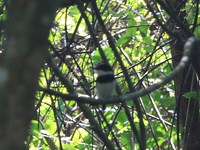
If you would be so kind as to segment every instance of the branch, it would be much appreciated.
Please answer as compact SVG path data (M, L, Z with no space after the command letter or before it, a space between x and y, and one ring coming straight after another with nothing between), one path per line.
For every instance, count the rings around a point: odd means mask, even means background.
M53 95L58 96L65 100L74 100L79 103L88 103L92 105L101 104L114 104L132 100L148 94L156 90L157 89L173 80L175 76L179 75L179 74L186 66L190 61L191 54L194 50L197 43L199 43L199 39L198 39L194 37L190 37L186 42L184 46L184 53L182 58L180 62L170 75L169 75L164 78L159 82L152 85L145 89L144 88L135 92L130 93L126 95L112 98L108 99L99 99L97 100L93 98L87 97L82 97L72 94L64 94L60 92L56 92L50 89L40 88L39 90L43 91L51 95Z
M92 7L99 23L102 28L102 30L105 34L107 37L108 42L114 54L117 61L118 61L129 88L131 92L135 91L134 87L132 83L131 79L120 55L116 47L115 42L111 34L108 30L104 23L103 19L102 18L99 10L97 6L97 4L95 0L91 0ZM125 110L126 115L131 125L132 130L136 136L136 138L139 144L139 146L141 150L145 149L145 129L143 119L143 115L142 111L140 107L139 101L133 101L135 107L137 112L138 112L139 123L140 125L141 138L139 138L139 136L135 127L133 120L126 104L124 100L122 103L122 105Z
M66 94L69 96L65 97L66 95L59 92L56 92L52 90L47 89L43 89L43 91L49 94L51 93L51 95L55 95L59 94L59 96L63 99L74 99L78 98L77 94L73 86L70 82L62 73L59 69L53 62L50 55L49 54L47 60L49 65L53 70L55 74L56 75L57 75L62 84L67 88L69 93L72 93L70 94ZM83 112L87 119L89 120L92 130L99 136L106 146L107 147L111 150L113 150L115 149L113 144L108 138L106 134L104 133L102 128L101 127L94 118L93 114L87 106L83 103L80 102L82 101L77 101L77 103L79 107Z
M176 31L172 31L169 27L168 29L168 24L163 24L161 20L159 18L157 14L151 4L148 0L145 0L147 7L152 14L153 16L156 20L159 26L160 25L163 29L165 31L170 35L177 38L178 39L180 39L180 33Z
M77 2L76 0L78 8L82 16L83 17L88 28L88 30L96 47L99 49L99 52L101 56L104 61L104 62L108 63L108 60L100 44L99 43L98 38L97 38L93 28L85 12L84 6L82 1L78 0Z
M174 10L172 10L166 6L164 2L161 0L156 0L156 2L167 12L165 13L169 13L168 14L176 23L187 35L188 37L193 35L189 29L190 28L188 28L184 25L182 21L173 11Z

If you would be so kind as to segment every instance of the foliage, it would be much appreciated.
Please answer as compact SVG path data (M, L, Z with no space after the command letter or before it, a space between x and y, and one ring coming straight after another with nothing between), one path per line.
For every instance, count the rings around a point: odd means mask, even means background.
M98 63L102 61L108 61L114 69L118 86L115 95L124 95L133 91L130 87L124 72L123 68L120 64L121 59L127 72L135 91L153 84L172 72L171 41L170 35L164 31L143 0L126 0L128 1L116 0L104 1L97 0L97 5L105 26L111 35L117 49L115 52L109 41L109 38L104 29L101 25L91 3L86 2L75 5L66 6L59 9L55 18L49 37L49 52L52 60L65 78L69 80L80 97L94 97L95 75L92 68ZM35 99L35 115L30 126L30 132L25 145L30 149L67 149L71 150L80 149L105 149L102 139L93 131L92 126L75 100L76 99L67 100L63 99L57 95L52 95L47 92L42 90L38 90ZM171 82L160 89L142 97L137 100L144 116L143 120L146 130L146 144L148 149L165 149L177 147L177 140L175 111L176 107L174 82ZM101 105L95 106L87 104L86 106L90 109L94 118L98 123L110 141L120 149L126 150L139 149L139 144L127 116L126 109L120 104L115 104L107 105L106 110L102 112ZM73 94L57 75L54 68L47 62L41 72L39 83L39 87L50 89L56 92L66 94ZM138 132L140 133L141 127L139 113L135 105L134 100L126 101L127 107ZM184 9L188 13L186 17L189 24L194 20L192 13L195 13L195 6L188 2ZM160 20L170 20L170 16L156 3L156 12ZM195 93L185 94L188 99L194 96ZM195 34L199 36L199 26L195 30ZM0 16L1 21L3 20L5 13ZM86 17L90 23L87 22Z
M99 2L97 2L106 26L113 37L120 56L131 78L136 90L146 86L150 85L163 76L170 73L170 61L169 44L165 44L168 40L163 38L160 42L165 45L155 45L155 41L159 40L154 33L157 29L151 31L149 27L154 25L154 21L150 19L151 17L143 1L139 3L135 2L123 3L125 2L110 1L107 5L105 1ZM94 43L81 14L76 6L71 6L68 8L59 9L50 36L51 48L49 49L53 58L63 74L71 81L78 93L85 96L94 94L91 89L96 85L92 82L96 79L94 73L90 68L102 61L98 49ZM104 146L91 130L86 119L74 101L66 101L54 96L49 96L42 92L38 92L37 99L37 104L40 104L38 115L39 120L38 124L44 124L44 130L49 132L57 146L63 147L70 144L75 148L82 149L90 149ZM150 95L141 98L140 101L143 105L143 108L146 115L145 123L146 129L150 124L153 130L147 129L147 148L152 148L156 146L156 142L161 147L168 147L163 143L169 143L170 128L172 128L173 115L169 116L170 111L173 113L175 101L173 91L173 84L169 84L161 90ZM107 106L104 114L99 114L97 107L90 106L95 117L110 139L116 139L120 144L123 149L134 149L135 145L135 140L130 125L127 119L124 111L119 104ZM109 62L114 68L118 84L123 94L129 92L125 79L114 55L112 49L108 44L106 36L103 32L91 7L90 4L85 6L85 12L93 28L93 31L98 38L104 53L109 60ZM50 69L46 66L41 73L40 86L47 87L67 94L67 89L62 85ZM129 111L134 117L135 124L139 129L139 122L136 111L132 110L133 106L133 102L128 102ZM152 139L152 134L155 134L157 142ZM162 126L160 119L165 119ZM152 102L157 104L152 108ZM161 118L158 118L158 112ZM32 128L32 130L41 130ZM60 146L58 140L61 140ZM40 146L44 145L41 142Z

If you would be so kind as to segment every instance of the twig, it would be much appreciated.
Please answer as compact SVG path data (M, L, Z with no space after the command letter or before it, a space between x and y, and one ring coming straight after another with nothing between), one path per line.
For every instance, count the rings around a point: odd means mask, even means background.
M79 107L83 112L87 119L89 120L92 130L96 132L96 133L101 139L107 147L108 149L113 150L115 149L114 145L112 143L108 138L94 118L94 115L93 117L92 113L88 107L83 103L81 103L77 101L77 103ZM76 97L78 97L77 94L69 80L65 77L59 69L53 62L50 55L49 54L47 59L48 63L51 67L60 80L62 84L64 84L67 89L68 89L69 93L72 93L69 95L72 95ZM49 91L48 89L47 91Z
M191 52L193 51L195 47L194 46L200 41L194 37L190 37L187 41L184 47L184 53L182 58L180 62L177 66L173 71L172 73L165 77L159 82L152 85L147 88L139 90L135 92L130 93L123 96L116 97L108 99L99 99L97 100L93 98L87 97L81 97L77 95L73 94L64 94L60 92L56 92L50 89L41 88L40 86L39 90L44 91L51 95L55 95L60 97L66 100L74 100L77 102L84 103L88 103L93 105L100 104L113 104L122 102L129 101L148 94L163 86L173 80L175 76L177 76L185 67L190 61Z

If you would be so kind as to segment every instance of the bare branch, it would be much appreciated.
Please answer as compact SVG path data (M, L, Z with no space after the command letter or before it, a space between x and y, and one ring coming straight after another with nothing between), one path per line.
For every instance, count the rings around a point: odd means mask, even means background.
M44 91L49 94L58 96L66 100L70 100L74 99L77 102L84 103L88 103L93 105L98 104L113 104L128 101L148 94L163 86L173 80L175 76L177 76L185 67L190 61L191 54L193 50L194 50L197 43L199 43L199 41L198 39L194 37L190 37L186 42L184 48L184 53L182 58L180 62L176 68L174 69L172 73L164 78L159 82L152 85L145 89L142 89L135 92L130 93L126 95L121 96L109 99L99 99L97 100L93 98L87 97L82 97L71 94L64 94L60 92L56 92L50 89L41 88L38 90Z

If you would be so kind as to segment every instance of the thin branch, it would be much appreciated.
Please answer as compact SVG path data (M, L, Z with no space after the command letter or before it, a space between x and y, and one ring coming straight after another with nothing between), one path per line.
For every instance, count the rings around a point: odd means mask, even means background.
M58 96L64 99L65 100L74 100L77 102L84 103L88 103L93 105L100 104L112 104L119 103L132 100L137 98L148 94L163 86L173 80L175 76L179 75L179 74L185 67L190 61L191 53L195 48L196 44L200 42L199 41L198 39L194 37L190 37L185 44L184 49L184 53L182 58L180 62L170 75L169 75L165 77L159 82L152 85L145 89L138 90L138 91L127 94L123 96L116 97L108 99L99 99L97 100L93 98L87 97L82 97L72 94L64 94L60 92L56 92L50 89L48 89L40 87L39 90L44 91L49 94Z
M70 82L63 74L59 69L54 63L51 58L50 54L48 54L47 60L48 64L53 70L56 75L57 76L58 76L61 82L62 83L63 83L69 92L69 93L76 94L76 93L71 83Z
M162 22L158 17L155 11L154 12L154 7L153 9L152 4L151 6L149 0L145 0L147 6L149 10L152 14L154 18L155 18L157 23L159 24L157 25L160 25L164 31L165 31L170 35L173 37L176 37L178 40L180 37L180 33L176 31L173 31L167 27L167 26L162 23Z
M198 20L199 12L199 0L197 0L196 4L196 8L195 17L192 29L192 32L194 32L196 27L197 27Z
M108 60L102 48L101 49L101 45L99 43L98 38L97 38L93 28L85 12L83 3L81 2L83 1L78 0L76 1L77 3L78 8L82 15L82 17L83 17L88 28L88 30L92 38L92 41L93 39L95 45L99 50L101 56L104 61L104 62L108 63Z
M172 12L174 11L167 7L167 6L162 0L156 0L156 1L168 14L176 23L187 35L189 37L193 35L189 29L189 28L186 27L181 20L174 12Z
M111 34L107 29L101 16L95 0L92 0L91 3L96 16L99 23L102 28L103 32L106 34L108 41L109 44L122 70L128 85L130 91L135 91L135 90L130 77L127 70L119 53L115 45L114 39L113 38ZM141 149L145 149L145 141L146 143L145 136L145 129L143 121L143 115L142 111L140 107L139 101L133 101L134 104L138 113L138 117L140 121L139 122L140 126L141 138L137 137L136 137L138 142ZM128 109L127 108L126 104L123 102L122 102L128 119L131 124L132 125L134 124L133 119L129 119L132 118L130 113ZM131 126L133 130L131 131L136 131L138 130L134 130L134 126L132 126ZM136 133L135 133L133 134L138 134Z
M113 144L108 138L94 118L91 111L90 110L86 105L77 101L77 103L79 107L83 112L87 119L89 120L92 130L96 132L96 133L101 139L104 143L110 150L114 150L115 148ZM78 97L77 94L69 80L65 77L59 69L53 62L50 55L49 54L47 60L49 65L50 65L54 72L58 77L60 79L61 83L65 85L65 86L68 90L70 94L68 95L73 95L73 96ZM48 93L49 90L45 91ZM60 96L61 98L63 97L61 96ZM72 97L70 98L74 99Z

